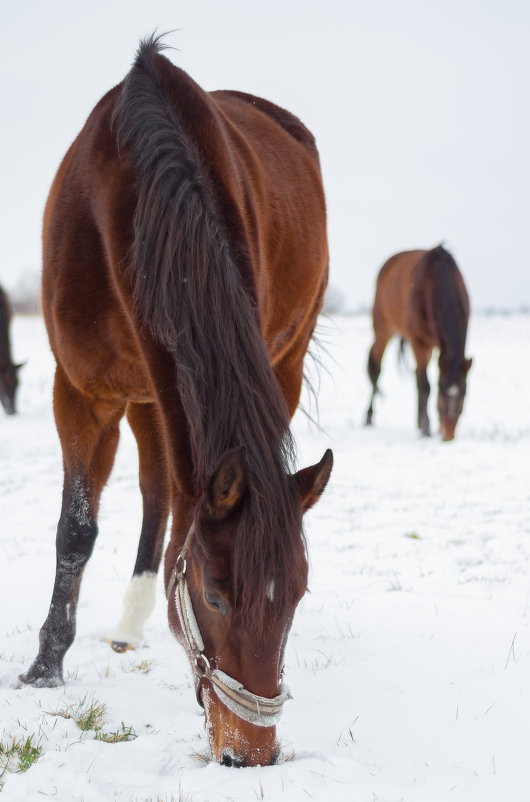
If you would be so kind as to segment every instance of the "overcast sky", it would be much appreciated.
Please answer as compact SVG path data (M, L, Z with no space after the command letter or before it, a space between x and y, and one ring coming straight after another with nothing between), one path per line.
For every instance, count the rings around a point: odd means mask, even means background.
M313 130L320 150L328 204L332 286L343 295L349 309L371 304L376 273L387 256L402 249L431 247L443 240L455 256L467 282L473 308L530 306L530 91L530 1L521 0L266 0L92 0L89 4L68 0L7 0L0 5L0 177L0 282L10 289L25 272L40 270L40 238L42 214L49 187L61 158L98 99L128 72L139 38L155 30L180 29L167 38L179 51L167 54L206 89L235 88L262 95L293 111Z

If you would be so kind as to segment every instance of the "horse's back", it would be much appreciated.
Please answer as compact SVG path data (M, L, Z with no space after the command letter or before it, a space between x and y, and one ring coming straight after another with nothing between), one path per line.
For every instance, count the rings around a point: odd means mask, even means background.
M236 90L220 90L211 93L212 97L223 98L237 98L263 112L276 122L296 140L302 144L316 162L319 163L319 156L314 136L296 115L264 98L240 91Z
M414 250L397 253L386 261L378 274L373 312L375 323L390 333L397 334L410 341L416 340L422 344L439 346L439 327L436 323L436 309L439 304L439 299L449 293L453 304L461 302L464 315L469 316L469 303L463 278L451 254L440 245L430 250Z
M312 137L296 117L263 100L233 92L206 93L183 71L161 57L159 67L165 99L174 115L178 116L211 180L218 211L235 250L248 256L241 268L243 280L258 304L261 328L273 360L283 357L292 345L294 328L304 351L320 309L327 280L327 253L325 205L317 153ZM144 400L144 384L125 273L134 236L133 221L137 199L135 170L127 148L119 148L112 118L122 91L122 83L101 98L63 160L51 189L44 218L43 308L54 355L78 385L86 385L94 376L113 375L107 384L125 384L136 400ZM111 362L114 353L121 358L120 378ZM90 356L86 356L87 339L93 343ZM85 352L80 376L78 355Z
M326 210L319 161L313 136L297 117L266 100L234 91L218 91L210 94L222 114L237 170L237 181L241 191L239 202L244 211L247 239L250 245L262 331L275 359L282 350L280 340L293 319L300 320L309 314L313 322L319 310L327 280L328 258L326 234Z

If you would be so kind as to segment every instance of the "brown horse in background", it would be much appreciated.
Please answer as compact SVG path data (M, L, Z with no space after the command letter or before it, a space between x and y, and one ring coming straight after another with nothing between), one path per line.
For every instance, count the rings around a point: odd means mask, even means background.
M441 245L429 251L416 250L396 254L383 265L377 279L373 315L374 342L369 353L368 372L373 388L370 404L366 417L366 425L372 424L373 406L383 354L390 338L397 333L404 340L410 341L417 365L416 373L418 393L418 425L423 435L430 436L430 426L427 408L430 389L426 370L434 348L439 348L439 368L438 407L442 439L448 441L454 438L456 426L463 409L467 375L473 360L465 358L465 343L470 309L468 296L462 276L452 256Z
M62 683L63 657L74 639L77 601L82 574L96 540L99 497L110 474L118 442L120 420L125 413L137 440L144 516L134 574L126 594L124 614L111 642L118 652L141 642L143 625L152 608L168 513L172 511L172 531L164 562L169 625L189 656L215 759L229 766L268 764L279 754L274 728L287 694L281 687L284 647L296 607L306 590L308 569L301 517L323 492L332 468L331 451L316 465L293 474L289 421L299 402L304 358L322 303L328 272L325 205L318 156L313 136L295 116L260 98L233 91L206 92L162 55L159 38L143 41L128 77L99 101L59 167L44 216L43 310L56 365L54 411L64 459L63 503L57 533L57 569L50 611L41 631L39 654L22 681L42 687Z
M0 401L7 415L11 415L16 413L16 395L19 383L18 376L18 372L23 364L14 364L12 360L9 328L12 316L11 307L9 303L8 297L4 290L0 286Z

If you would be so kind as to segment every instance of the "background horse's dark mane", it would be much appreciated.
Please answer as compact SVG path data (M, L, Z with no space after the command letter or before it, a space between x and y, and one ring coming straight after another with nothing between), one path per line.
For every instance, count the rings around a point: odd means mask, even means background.
M458 269L454 257L440 244L424 256L427 269L432 269L434 280L433 307L434 319L441 345L441 365L448 374L449 383L457 381L461 371L460 364L464 357L464 353L467 323L467 314L463 297L457 281Z
M177 389L187 416L197 492L202 492L220 457L228 448L245 445L250 486L240 512L233 548L233 582L240 610L260 628L265 624L266 590L271 579L275 578L275 604L286 604L290 593L290 579L300 547L300 506L294 485L287 476L293 465L293 444L289 430L289 413L272 370L259 325L257 311L240 249L232 245L238 234L228 229L231 218L215 189L215 180L196 144L201 134L187 130L174 97L168 98L163 82L172 70L188 104L195 101L208 111L207 100L191 79L160 56L161 42L153 37L141 43L135 63L126 79L114 115L120 147L126 146L136 172L138 200L134 220L134 235L129 268L137 314L162 348L170 352L176 364Z

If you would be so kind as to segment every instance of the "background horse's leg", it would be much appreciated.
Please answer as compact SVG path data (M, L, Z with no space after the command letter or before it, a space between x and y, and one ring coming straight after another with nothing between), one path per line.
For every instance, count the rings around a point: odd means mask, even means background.
M432 348L426 348L420 345L416 342L411 342L417 364L416 375L418 394L418 426L423 436L431 436L430 425L427 408L430 391L430 385L427 376L427 366L432 354Z
M54 392L54 412L63 453L64 469L63 499L56 540L56 576L49 613L39 635L40 646L38 655L28 672L20 677L22 681L38 686L52 687L63 683L63 657L75 638L77 601L84 567L91 555L97 534L97 514L101 492L110 474L119 438L119 421L124 411L124 406L101 401L96 402L80 393L71 385L59 365L56 370Z
M155 605L157 571L160 563L170 503L168 471L163 443L161 438L153 404L129 404L126 415L138 443L140 484L143 500L143 520L136 562L131 581L125 593L123 615L112 636L111 645L115 651L121 652L138 646L143 641L143 628Z
M375 341L370 350L369 355L367 368L369 377L372 385L372 392L369 406L366 414L365 425L371 425L372 423L374 398L378 391L377 386L377 382L380 374L382 358L387 345L392 336L392 332L382 325L378 325L374 322Z

